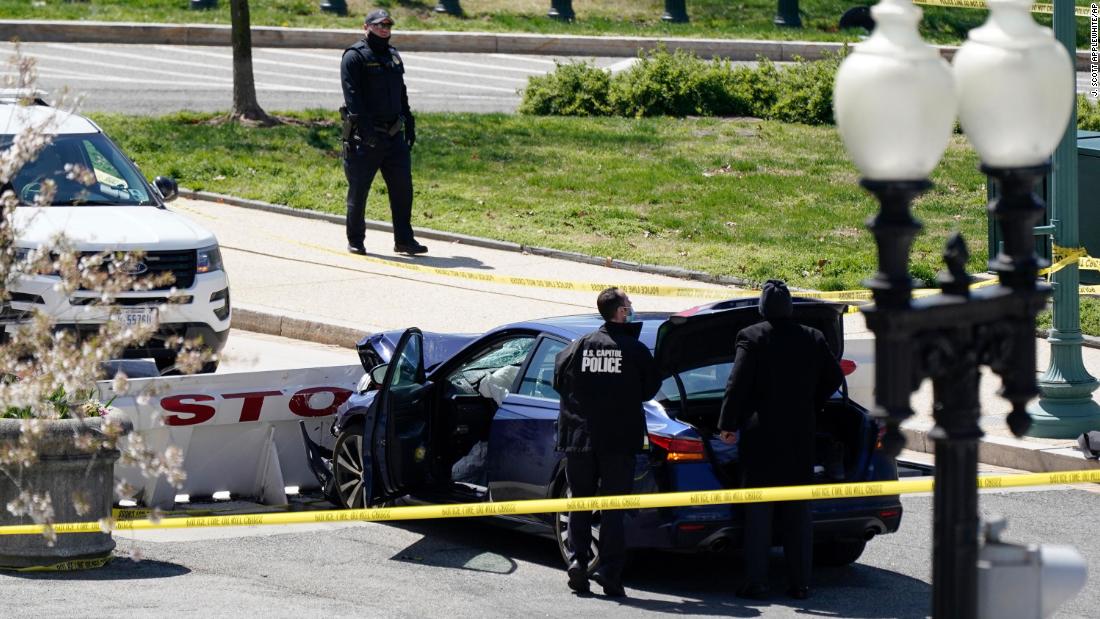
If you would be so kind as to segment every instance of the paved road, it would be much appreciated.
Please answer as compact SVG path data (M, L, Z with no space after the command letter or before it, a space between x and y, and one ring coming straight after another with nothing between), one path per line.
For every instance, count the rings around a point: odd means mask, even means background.
M801 603L779 596L765 603L740 601L730 593L742 576L734 556L644 554L636 557L626 576L629 598L615 602L599 596L577 597L568 593L554 542L472 521L432 521L396 524L330 524L288 529L222 529L191 533L188 542L173 534L156 539L150 532L140 541L119 537L119 558L102 570L80 574L0 574L0 592L10 613L20 616L164 614L206 616L287 616L486 617L541 616L545 617L669 615L697 616L768 617L827 616L869 618L926 617L930 611L931 497L916 494L903 499L906 512L900 532L874 540L858 564L847 568L819 569L815 574L815 596ZM1097 495L1077 489L982 494L981 512L1009 515L1008 540L1068 543L1083 551L1092 566L1100 564L1100 551L1089 528L1080 524L1096 511ZM1084 591L1055 617L1093 617L1100 595L1095 575ZM772 556L773 587L782 590L780 558Z
M218 111L230 108L232 92L232 53L230 48L144 45L29 43L22 46L24 54L37 59L41 88L54 93L66 86L85 96L83 110L147 114L161 114L179 110ZM404 53L411 106L417 111L484 112L514 112L520 100L517 91L525 87L528 77L553 71L556 61L567 61L571 58L485 54ZM343 102L338 78L341 53L337 50L279 49L255 48L253 57L254 75L260 103L267 110L291 110L313 108L337 109ZM598 66L616 69L630 65L633 59L611 58L587 58ZM11 57L13 44L1 43L0 56Z
M232 82L231 49L218 47L96 44L32 43L23 44L24 53L38 61L41 88L54 93L65 87L84 96L83 110L143 114L161 114L183 110L211 112L227 110L231 104ZM520 100L517 91L525 87L529 76L544 74L554 69L555 63L582 59L617 72L631 65L633 58L578 58L482 54L404 53L411 106L417 111L480 112L514 112ZM339 51L327 50L255 48L254 53L254 73L260 104L268 110L337 109L342 103L339 81ZM1078 90L1085 93L1089 79L1086 73L1078 73ZM10 57L14 46L4 41L0 46L0 56Z

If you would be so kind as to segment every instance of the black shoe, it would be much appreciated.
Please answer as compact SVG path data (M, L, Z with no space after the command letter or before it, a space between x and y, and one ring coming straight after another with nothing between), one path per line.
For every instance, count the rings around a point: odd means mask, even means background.
M810 590L808 586L802 586L798 587L792 587L788 589L787 593L789 597L798 600L807 600L810 596Z
M605 576L601 572L597 571L590 576L594 581L602 587L605 596L610 597L626 597L625 589L617 579L612 579Z
M412 241L408 243L395 243L394 248L394 253L401 253L411 255L423 254L428 252L428 248L425 246L415 241Z
M354 254L361 255L366 255L366 250L362 242L358 243L349 243L347 246L347 251Z
M757 584L747 584L738 589L736 592L737 597L746 599L759 600L765 600L768 596L768 589L765 585Z
M590 593L590 588L587 573L587 568L579 562L575 560L569 564L567 571L568 577L568 585L574 592L581 593Z

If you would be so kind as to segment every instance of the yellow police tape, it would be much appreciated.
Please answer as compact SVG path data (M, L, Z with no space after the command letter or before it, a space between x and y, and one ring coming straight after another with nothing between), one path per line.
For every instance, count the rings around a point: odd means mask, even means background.
M757 289L708 288L647 284L628 284L604 282L586 282L500 275L457 270L360 255L357 259L384 266L454 278L489 283L585 292L599 292L614 285L629 294L648 296L694 298L712 300L720 300L757 297L761 292ZM1066 249L1054 245L1055 264L1038 272L1042 276L1049 275L1076 263L1080 269L1100 271L1100 259L1089 257L1083 248ZM797 297L858 304L872 302L872 294L869 289L838 291L796 291ZM282 237L276 237L288 243L323 252L348 257L347 253L323 246ZM996 285L999 279L993 278L975 282L971 285L972 289ZM913 290L913 297L929 296L938 293L938 289L926 288ZM1081 285L1079 294L1100 294L1100 286ZM849 307L849 313L858 311L858 307Z
M913 4L954 8L987 9L986 1L982 0L913 0ZM1038 13L1053 14L1054 8L1052 4L1036 3L1032 5L1031 12ZM1089 7L1078 6L1074 8L1076 17L1089 17L1091 14Z
M52 528L55 533L97 533L112 528L116 530L140 530L323 523L359 521L397 521L427 519L497 516L604 510L668 508L673 507L803 500L814 500L896 495L930 491L934 488L932 478L894 481L647 494L583 498L569 498L443 505L429 505L301 512L170 518L156 520L127 520L101 524L97 522L54 524ZM977 481L978 488L997 489L1031 486L1082 483L1100 483L1100 469L981 477ZM26 535L43 533L45 525L11 525L0 527L0 535Z
M31 572L75 571L100 568L112 560L112 555L105 556L86 559L73 559L50 565L22 567L17 568L13 567L0 566L0 571Z
M761 293L758 289L701 288L697 287L639 284L614 284L607 282L584 282L497 275L421 265L367 256L358 256L358 259L385 266L444 276L483 282L587 292L598 292L610 286L616 286L628 293L638 295L696 298L718 300L755 297ZM1044 276L1054 273L1076 263L1081 270L1100 270L1100 259L1089 257L1083 248L1067 249L1054 246L1055 257L1060 259L1050 267L1040 270L1039 275ZM869 303L873 300L869 289L838 291L797 291L795 296L836 302ZM343 256L347 254L322 246L289 239L282 239L287 242L312 249ZM975 289L996 285L1000 280L993 278L974 282L970 288ZM939 289L925 288L913 290L913 297L929 296L938 293ZM1080 285L1080 294L1100 294L1100 286ZM857 307L850 307L849 312L859 311Z

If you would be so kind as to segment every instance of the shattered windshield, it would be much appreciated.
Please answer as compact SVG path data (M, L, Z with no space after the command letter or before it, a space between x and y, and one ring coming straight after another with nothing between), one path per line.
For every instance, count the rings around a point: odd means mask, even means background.
M84 134L67 134L54 136L53 141L40 152L35 160L25 164L3 190L13 190L20 206L32 206L52 181L56 191L48 204L54 206L136 206L156 204L144 179L124 154L101 133ZM13 140L12 135L0 135L0 150L8 150Z

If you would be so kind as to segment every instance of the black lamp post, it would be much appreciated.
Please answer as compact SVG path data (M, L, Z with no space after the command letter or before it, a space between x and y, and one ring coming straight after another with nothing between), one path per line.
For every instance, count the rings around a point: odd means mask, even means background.
M857 46L838 71L834 98L838 129L851 156L863 174L861 185L879 199L880 212L868 222L878 250L878 273L868 282L875 303L863 311L868 326L875 334L875 416L887 425L884 448L895 457L905 443L899 425L911 415L910 395L926 377L932 380L936 472L933 533L933 616L970 618L978 616L978 559L977 464L980 429L979 383L981 366L986 365L1003 378L1002 396L1012 404L1007 422L1014 435L1022 435L1031 423L1025 406L1037 393L1034 320L1051 293L1048 285L1037 282L1040 260L1034 252L1033 227L1045 210L1031 190L1049 170L1049 157L1068 121L1074 95L1073 73L1068 54L1028 16L1028 0L1009 0L991 5L990 23L974 31L956 55L954 71L915 32L921 13L907 0L883 0L871 10L877 28L867 42ZM939 275L940 293L914 299L908 253L921 224L910 213L911 200L931 186L927 179L949 141L957 108L961 125L983 161L982 169L998 186L1000 196L989 208L1004 233L1004 247L989 266L1000 278L996 285L973 289L965 269L969 256L961 235L952 235L943 254L948 268ZM1023 89L1040 94L1034 97L1016 96Z
M665 10L661 19L664 21L672 23L685 23L690 20L686 11L686 4L685 0L665 0Z
M572 0L552 0L547 16L553 19L564 21L573 21L575 18L575 13L572 7Z
M321 11L335 14L340 16L344 16L348 14L348 8L345 0L324 0L320 3L319 7Z
M434 10L437 13L443 13L455 16L460 16L464 13L459 0L439 0Z
M785 27L802 28L802 23L800 17L798 0L777 0L777 11L773 21L776 26Z
M881 270L870 283L876 303L864 311L868 326L876 335L876 414L888 424L885 446L895 456L905 443L898 426L911 414L909 396L925 377L933 381L935 427L930 435L936 443L933 548L933 616L938 617L977 617L977 560L978 556L977 469L980 430L979 369L986 364L1003 378L1002 394L1013 406L1007 422L1014 433L1021 437L1031 423L1025 406L1038 392L1035 371L1035 318L1050 294L1049 286L1037 283L1039 260L1035 253L1032 229L1045 210L1031 191L1050 166L1010 169L984 168L1003 192L991 208L1005 236L1004 250L990 266L999 274L1000 284L972 291L965 267L969 256L961 235L954 234L943 253L948 270L940 275L941 294L913 300L908 272L909 246L920 225L909 213L910 200L930 185L925 181L862 181L862 185L878 198L882 210L868 223L878 246Z

